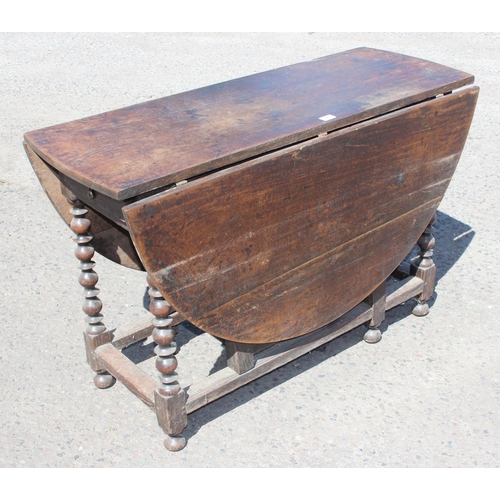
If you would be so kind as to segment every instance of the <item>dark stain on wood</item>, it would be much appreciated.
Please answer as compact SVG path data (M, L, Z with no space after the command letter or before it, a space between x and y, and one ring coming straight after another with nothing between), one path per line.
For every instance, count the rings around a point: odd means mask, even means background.
M426 227L443 196L457 164L468 132L478 93L476 86L457 90L473 82L473 75L419 59L375 49L362 48L230 81L25 134L27 154L54 205L67 222L65 195L81 198L88 207L97 251L126 266L146 269L162 294L181 314L203 330L236 343L267 343L303 335L336 319L369 295L398 265Z
M367 48L360 48L341 53L155 100L63 124L27 133L24 138L34 151L59 171L80 183L112 198L122 200L279 148L383 114L458 88L473 82L473 76L438 64L399 54Z
M269 342L301 335L336 319L365 297L396 268L417 240L437 208L457 165L468 131L477 97L477 89L469 89L416 105L227 169L125 207L126 218L138 251L163 294L185 317L204 330L235 342ZM155 206L157 216L150 217L151 205ZM158 234L173 235L163 239Z

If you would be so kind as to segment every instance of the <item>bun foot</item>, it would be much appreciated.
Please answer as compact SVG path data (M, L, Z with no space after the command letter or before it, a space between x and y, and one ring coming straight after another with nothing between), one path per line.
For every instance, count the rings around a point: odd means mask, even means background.
M376 328L371 328L364 334L364 338L365 342L370 343L376 343L381 340L382 334L380 330Z
M94 383L96 387L100 389L104 389L109 388L115 384L116 380L113 376L107 373L97 373L94 377Z
M170 451L179 451L183 449L186 445L186 439L183 435L171 436L167 435L167 436L164 442L165 448Z
M427 315L429 311L429 306L427 303L418 301L412 311L412 314L419 317Z

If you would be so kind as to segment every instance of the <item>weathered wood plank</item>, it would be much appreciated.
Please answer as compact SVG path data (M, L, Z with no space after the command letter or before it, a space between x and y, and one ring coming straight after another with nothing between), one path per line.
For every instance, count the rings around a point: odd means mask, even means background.
M150 336L154 327L152 324L152 316L148 315L130 324L119 326L113 332L113 336L112 343L116 348L120 350L126 347ZM169 315L173 319L172 326L175 326L181 323L185 319L176 311Z
M368 304L362 303L357 306L333 323L305 336L277 343L255 355L255 367L242 374L238 374L230 367L223 369L208 377L198 381L184 389L189 393L186 405L188 414L211 402L313 350L362 324L370 321L373 312ZM154 410L155 391L157 387L156 383L131 361L127 358L111 344L106 344L98 347L94 352L101 367L110 373L148 406ZM386 311L418 295L423 290L423 281L413 276L399 283L395 282L388 285L387 290ZM144 328L143 335L148 327L142 319ZM134 328L140 331L140 322ZM126 335L132 335L130 326Z
M242 374L237 374L229 367L221 370L204 379L197 381L187 388L188 398L186 405L187 412L190 413L252 381L274 370L332 340L371 320L372 311L369 305L365 303L361 303L335 322L305 336L277 343L255 355L255 367ZM419 278L410 277L400 282L391 282L386 289L386 311L418 295L422 291L423 283Z
M123 349L150 336L154 327L152 324L152 317L149 315L136 321L136 322L118 327L112 332L113 336L112 343L115 348L119 350Z
M240 375L236 374L231 368L225 368L206 378L193 384L187 389L188 395L186 406L188 414L203 406L266 374L309 352L343 334L370 320L371 310L368 305L362 303L331 325L326 326L305 336L278 343L267 349L255 355L256 362L254 368Z
M436 209L453 174L466 138L477 96L477 89L468 89L406 109L223 171L123 208L137 249L148 271L167 300L190 321L209 333L235 342L266 343L304 334L332 321L351 308L387 277L373 270L392 272L417 240L431 216L429 202ZM342 274L331 274L328 259L335 268L336 255L348 251L346 244L351 244L361 262ZM358 250L359 238L376 233L377 244L367 244L362 255ZM407 217L405 228L391 223L403 215ZM330 279L314 281L326 272ZM327 303L339 304L338 309L327 307ZM170 234L169 238L158 239L158 234Z
M181 180L281 147L388 112L471 83L475 80L472 75L430 62L394 53L367 48L359 48L345 52L155 100L71 122L27 133L24 138L38 154L61 172L84 185L116 199L126 199ZM186 137L196 140L196 148Z
M415 277L409 277L398 283L390 283L387 287L386 310L392 309L392 308L417 296L422 292L424 285L423 281L419 278Z
M347 243L268 282L206 314L196 322L206 331L239 342L270 342L283 340L314 330L332 322L357 304L361 297L366 297L382 281L389 275L396 266L400 255L406 255L413 246L421 230L437 207L439 200L435 200ZM383 252L373 252L374 248Z
M157 384L137 366L111 344L106 344L97 348L94 352L100 366L111 374L118 380L122 382L127 388L149 407L154 408L154 394Z

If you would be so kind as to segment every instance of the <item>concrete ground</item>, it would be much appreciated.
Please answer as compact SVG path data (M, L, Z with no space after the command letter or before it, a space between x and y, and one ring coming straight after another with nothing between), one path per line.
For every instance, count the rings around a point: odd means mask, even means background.
M498 146L500 107L500 33L357 33L61 34L4 34L0 34L0 85L2 100L0 119L0 271L2 278L0 309L2 345L0 352L1 402L0 467L461 467L498 467L500 443L499 403L500 389L499 331L500 181ZM412 316L410 303L395 308L388 315L382 341L374 346L362 342L362 330L354 331L190 415L187 430L188 446L179 453L167 453L154 414L119 383L105 392L95 388L86 362L81 332L84 325L71 233L52 207L36 179L21 145L24 132L257 72L357 47L368 46L424 58L472 73L481 89L475 117L458 169L438 213L435 258L438 269L438 283L430 314L422 319ZM143 314L144 276L96 256L106 324L113 328ZM183 380L209 372L222 351L219 341L182 330L179 372Z

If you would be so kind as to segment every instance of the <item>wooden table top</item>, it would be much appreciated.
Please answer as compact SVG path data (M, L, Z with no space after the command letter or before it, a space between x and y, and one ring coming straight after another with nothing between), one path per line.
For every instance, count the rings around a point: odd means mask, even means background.
M315 136L324 132L330 132L472 83L475 79L472 75L431 62L390 52L366 48L357 49L217 84L27 133L25 139L29 146L54 168L82 184L117 200L124 200Z

